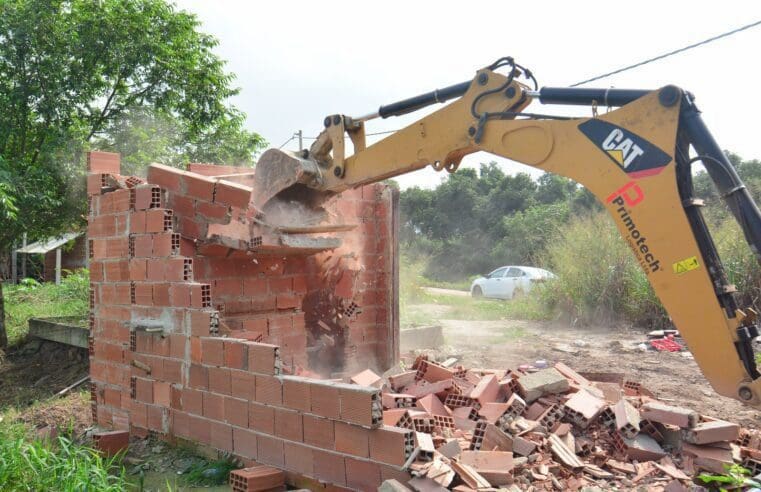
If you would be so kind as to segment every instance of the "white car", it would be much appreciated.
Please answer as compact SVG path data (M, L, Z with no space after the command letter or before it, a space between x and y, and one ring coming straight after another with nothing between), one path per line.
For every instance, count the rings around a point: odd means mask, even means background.
M474 280L471 286L470 292L473 297L484 297L504 299L512 299L516 297L529 292L535 283L544 281L553 278L557 278L554 274L546 270L539 268L523 266L503 266L493 271L484 277L480 277Z

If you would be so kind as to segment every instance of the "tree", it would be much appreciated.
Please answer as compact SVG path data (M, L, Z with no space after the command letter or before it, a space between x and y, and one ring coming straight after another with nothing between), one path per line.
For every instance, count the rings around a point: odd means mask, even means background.
M537 205L504 217L501 222L502 234L502 239L497 241L492 250L492 257L501 258L503 263L522 263L535 264L538 256L544 249L548 242L557 237L560 227L566 224L570 215L570 208L568 202L560 200L554 203Z
M502 217L524 210L535 203L535 196L537 185L530 175L522 172L512 176L505 176L490 189L481 202L479 209L479 214L481 228L492 236L497 236L500 230Z
M567 178L546 172L536 180L526 173L507 175L494 162L480 165L479 170L464 169L450 176L434 189L409 188L401 193L401 237L408 254L428 258L424 273L433 278L443 280L459 280L475 273L482 273L509 262L528 264L534 264L539 254L557 234L558 227L574 216L585 215L602 209L595 197L587 190Z
M18 210L15 204L14 197L9 182L9 176L3 165L0 165L0 221L5 222L9 222L16 219ZM4 276L0 275L0 348L7 347L7 334L5 325L4 312L3 277ZM4 164L1 159L0 164Z
M537 201L541 203L548 204L566 200L575 194L578 188L576 184L571 180L562 176L550 173L544 173L538 180L536 196Z
M188 162L212 162L221 164L253 166L257 152L265 147L266 143L260 135L243 129L243 115L235 114L207 132L190 141L183 130L183 122L176 116L148 108L138 108L126 112L117 117L104 135L96 137L93 144L94 148L116 152L122 155L122 173L127 174L144 176L148 165L153 162L157 162L178 167Z
M224 63L212 52L218 41L198 31L199 22L193 15L177 10L165 0L1 0L0 5L0 155L2 159L0 203L11 201L20 212L16 215L0 214L0 251L6 252L13 241L26 231L32 237L51 235L81 224L85 203L82 199L83 153L95 141L117 143L126 118L142 115L167 119L176 133L172 140L182 156L212 160L221 155L226 162L252 156L263 142L259 136L242 129L243 117L227 100L238 92L232 85L233 76L224 71Z

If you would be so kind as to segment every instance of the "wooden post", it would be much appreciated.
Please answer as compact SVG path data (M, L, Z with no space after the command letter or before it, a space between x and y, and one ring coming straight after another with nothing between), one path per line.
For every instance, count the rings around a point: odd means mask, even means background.
M61 249L60 247L56 249L56 258L55 277L55 281L56 285L60 285L61 281L61 270L62 254Z
M16 251L17 247L17 243L15 241L12 246L11 257L11 281L13 285L17 284L18 280L17 261L17 255L18 255Z
M22 254L21 262L21 277L26 279L27 275L27 254ZM27 232L23 233L22 244L22 246L24 249L27 245Z

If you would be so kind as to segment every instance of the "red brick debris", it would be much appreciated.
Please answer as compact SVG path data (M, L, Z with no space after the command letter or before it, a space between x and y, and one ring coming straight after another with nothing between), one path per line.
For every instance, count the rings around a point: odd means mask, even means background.
M126 431L102 431L93 434L93 444L95 448L107 457L112 457L128 448L129 444L129 433Z
M739 463L755 476L761 471L761 433L740 428L737 424L719 420L661 402L639 384L614 373L579 374L561 362L544 370L522 365L520 370L471 369L440 363L418 355L408 371L386 377L382 395L384 424L414 432L414 444L404 467L413 478L406 482L388 481L382 490L483 490L500 488L511 490L578 490L594 486L601 490L628 490L639 487L655 491L688 491L694 477L701 472L724 474L728 465Z
M283 472L275 468L261 465L251 467L232 471L229 478L229 482L233 492L245 492L276 491L285 490L285 476Z

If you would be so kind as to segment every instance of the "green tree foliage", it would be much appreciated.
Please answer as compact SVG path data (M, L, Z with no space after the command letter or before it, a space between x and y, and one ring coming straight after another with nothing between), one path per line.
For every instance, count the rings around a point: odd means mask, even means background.
M267 144L259 135L242 128L243 118L241 114L235 113L212 128L192 139L188 138L182 121L173 115L147 108L137 108L122 114L113 121L105 133L94 138L92 146L102 150L117 152L122 155L122 174L145 175L148 164L156 162L179 167L188 162L212 162L220 164L253 166L256 153Z
M165 0L4 0L0 5L0 154L7 163L10 184L25 218L20 227L36 235L59 231L65 222L76 222L84 201L69 204L66 198L75 187L72 178L82 175L82 153L92 141L128 151L147 146L136 153L177 162L177 158L250 162L262 142L260 137L242 129L243 117L227 100L238 92L232 85L233 76L224 71L224 63L212 52L218 41L198 31L199 22L193 15L177 10ZM18 236L18 227L1 227L0 245Z
M550 174L543 175L536 181L527 174L506 175L495 162L481 165L480 170L464 169L451 175L435 189L410 188L401 193L401 239L412 255L420 254L430 257L425 274L439 280L454 280L491 270L495 267L508 263L536 264L536 253L541 251L554 230L574 212L597 206L593 196L566 178Z
M571 210L569 201L564 200L551 203L532 206L525 210L503 217L501 224L501 239L493 248L490 256L496 258L503 258L505 263L519 264L523 263L538 264L545 247L550 240L558 236L559 229L568 222Z
M26 231L32 239L59 233L64 229L82 224L85 202L83 198L84 152L94 145L127 152L138 151L128 162L127 170L139 168L151 160L167 160L170 164L190 160L248 163L263 143L261 137L243 129L243 115L227 102L239 91L232 86L233 76L224 70L224 63L212 52L218 41L198 31L199 21L192 15L175 9L167 0L1 0L0 5L0 252L4 253Z

